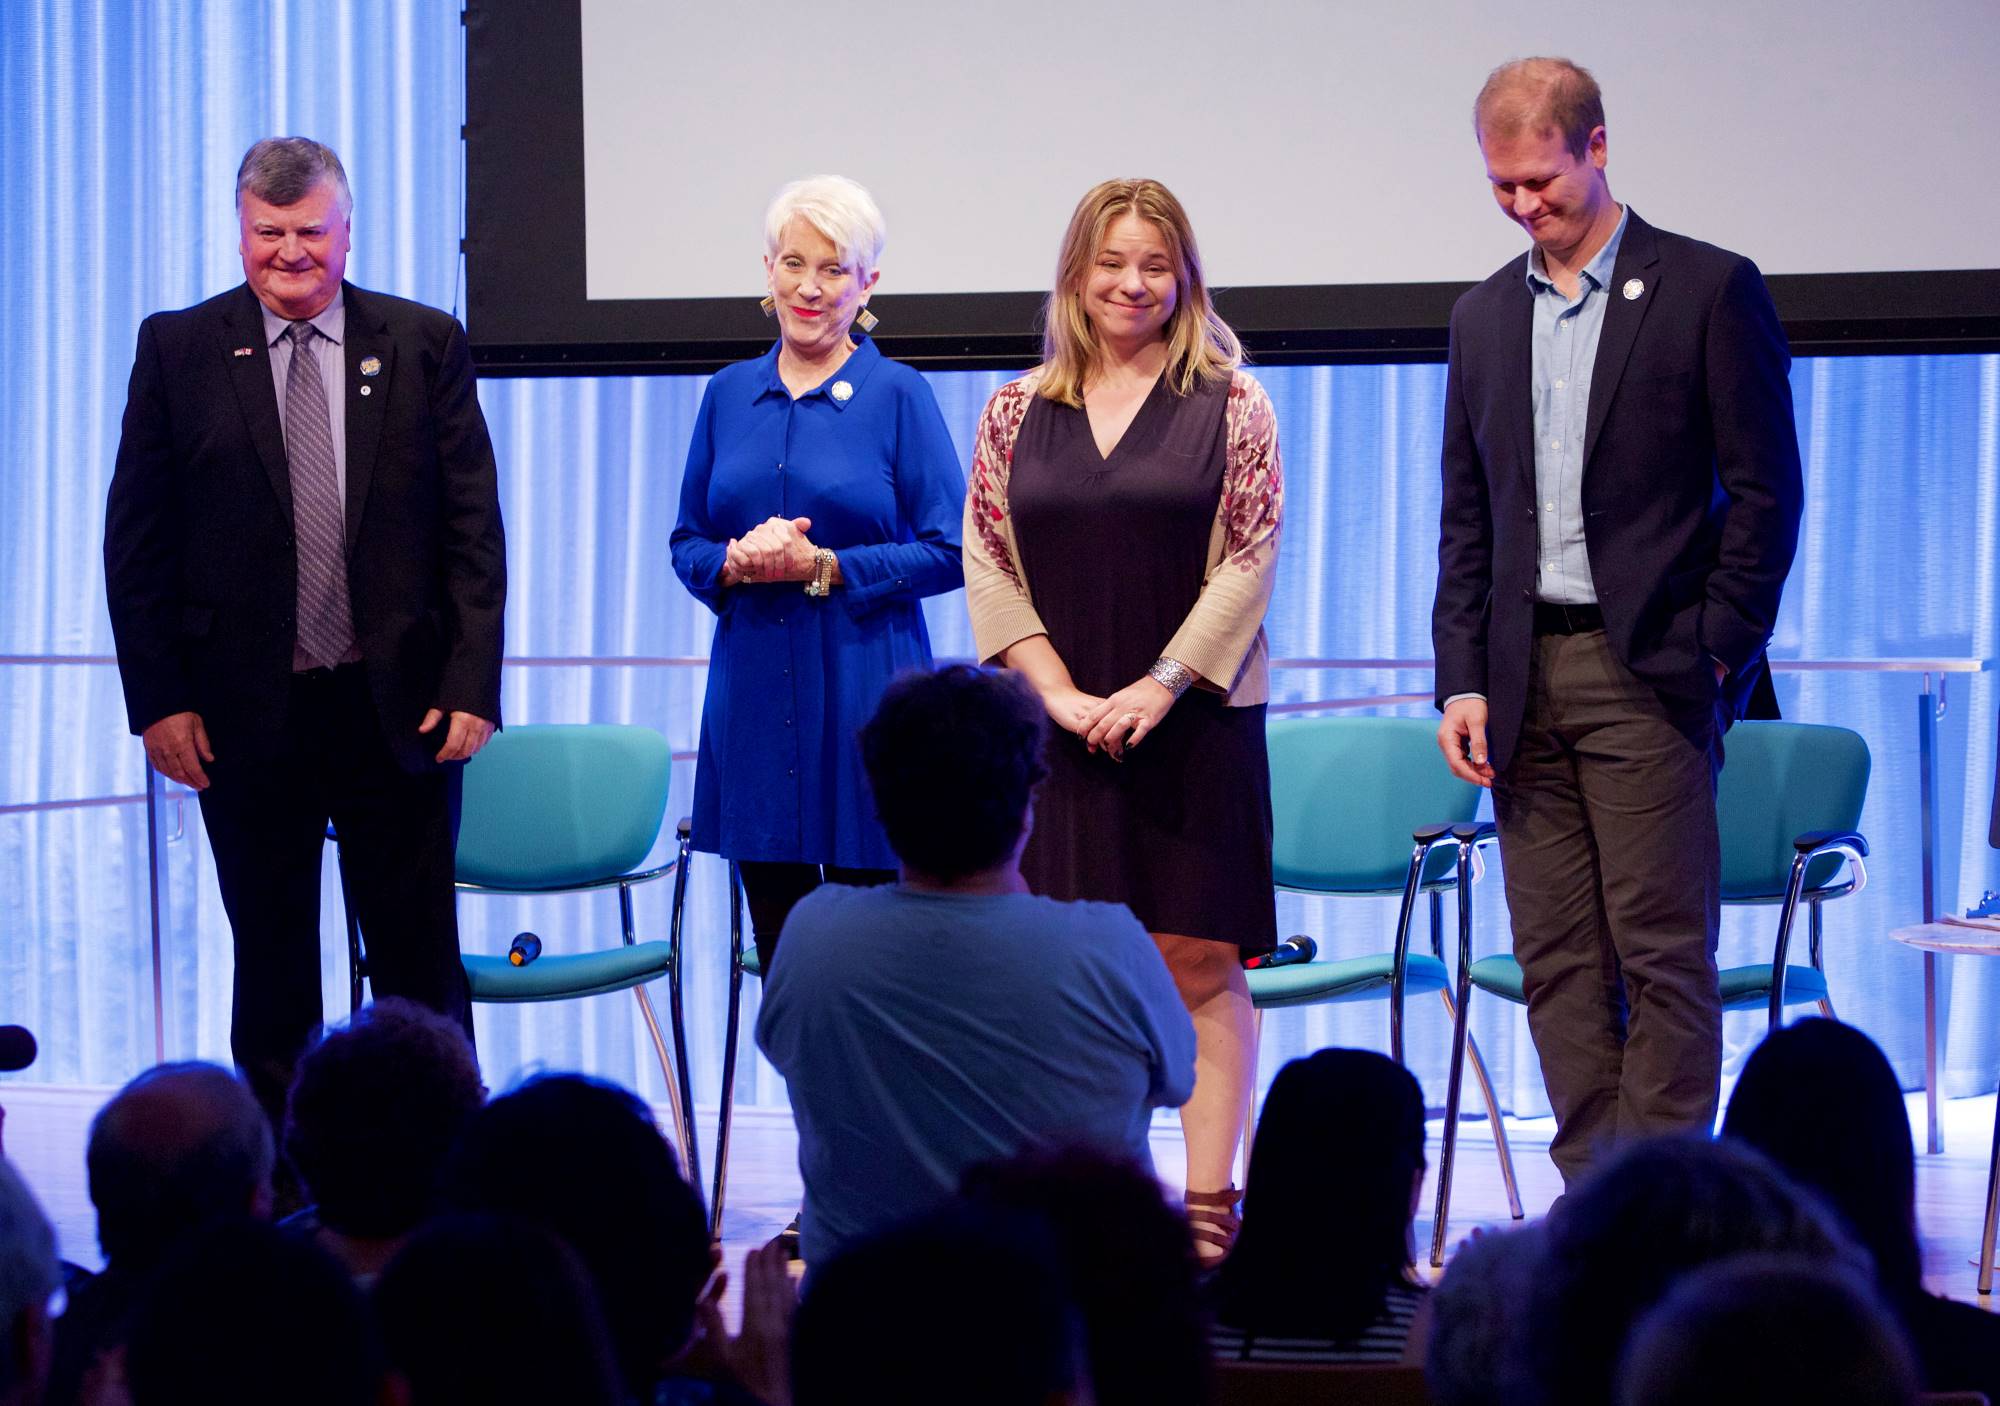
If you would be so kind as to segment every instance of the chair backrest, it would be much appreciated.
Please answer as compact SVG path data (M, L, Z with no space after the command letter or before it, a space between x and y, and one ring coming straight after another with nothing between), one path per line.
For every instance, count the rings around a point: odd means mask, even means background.
M1315 892L1360 894L1401 891L1406 879L1414 830L1426 825L1471 822L1479 805L1481 788L1452 776L1437 747L1435 722L1423 718L1334 716L1278 719L1268 727L1274 818L1274 874L1279 887ZM1441 878L1454 863L1450 847L1434 852L1425 877Z
M1324 1406L1429 1406L1430 1399L1421 1367L1367 1364L1347 1365L1305 1365L1223 1362L1216 1363L1213 1401L1216 1406Z
M639 726L590 724L582 725L517 725L497 734L465 767L462 821L456 851L457 879L491 888L526 890L562 889L620 875L639 867L656 841L667 804L671 775L671 750L661 734Z
M1726 735L1717 795L1722 863L1721 892L1725 902L1782 898L1794 856L1793 841L1799 834L1819 830L1857 830L1872 764L1866 742L1855 732L1841 727L1773 721L1747 721L1736 724ZM1842 862L1836 855L1814 861L1807 873L1808 889L1831 883Z

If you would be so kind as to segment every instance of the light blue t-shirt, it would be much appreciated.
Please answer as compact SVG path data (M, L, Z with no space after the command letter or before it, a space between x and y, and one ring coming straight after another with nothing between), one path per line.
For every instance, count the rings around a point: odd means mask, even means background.
M820 1264L853 1240L944 1203L971 1166L1038 1146L1082 1143L1151 1163L1147 1140L1151 1109L1183 1105L1193 1091L1195 1042L1191 1021L1153 940L1125 906L1020 895L965 895L824 885L799 902L785 924L755 1030L759 1047L789 1083L805 1190L801 1249L809 1264Z

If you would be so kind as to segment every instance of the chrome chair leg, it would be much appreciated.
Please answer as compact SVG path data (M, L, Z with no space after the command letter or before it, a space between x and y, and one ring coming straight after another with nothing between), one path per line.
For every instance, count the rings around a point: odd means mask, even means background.
M675 1136L690 1185L700 1188L699 1155L687 1074L687 1052L682 1018L677 920L670 935L668 968L670 1013L674 1030L674 1050L671 1064L656 1013L643 984L633 988L658 1059L667 1088L668 1100L675 1127ZM618 887L622 941L627 947L637 944L631 885L623 882ZM685 893L677 871L676 899ZM678 862L685 866L685 849L678 855Z
M1467 1032L1467 1049L1472 1068L1482 1093L1494 1139L1511 1218L1518 1221L1524 1219L1524 1210L1520 1197L1510 1148L1495 1094L1476 1040Z
M1996 1241L1996 1227L2000 1225L2000 1112L1997 1112L1987 1191L1985 1213L1978 1266L1977 1289L1981 1296L1990 1295L1993 1291Z
M1459 951L1456 977L1457 997L1450 1060L1430 1261L1432 1268L1442 1268L1457 1137L1457 1122L1461 1098L1469 1016L1471 947L1470 857L1473 846L1468 840L1459 842L1457 858Z
M710 1212L711 1237L720 1237L733 1117L733 1096L740 1025L740 999L743 980L742 951L742 892L737 866L732 862L727 864L730 905L730 979L718 1122L713 1190Z
M1808 855L1800 854L1794 858L1788 879L1787 890L1780 908L1778 928L1772 964L1768 1011L1768 1030L1774 1032L1782 1026L1789 944L1793 925L1800 902L1808 860Z
M698 1188L700 1175L697 1145L692 1134L692 1121L689 1109L683 1101L680 1082L674 1063L670 1058L658 1019L644 985L640 984L632 988L656 1054L665 1084L676 1137L689 1184Z

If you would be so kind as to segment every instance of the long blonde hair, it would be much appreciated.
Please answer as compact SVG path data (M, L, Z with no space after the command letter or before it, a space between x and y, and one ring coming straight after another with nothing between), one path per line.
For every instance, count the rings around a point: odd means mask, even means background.
M1082 406L1085 380L1100 358L1097 334L1082 306L1082 287L1112 225L1129 214L1158 228L1175 266L1177 304L1164 334L1168 349L1167 376L1172 389L1185 396L1200 383L1226 379L1244 359L1239 337L1215 311L1207 288L1192 228L1180 202L1163 184L1151 179L1117 179L1103 182L1089 190L1074 211L1062 242L1054 285L1045 305L1042 355L1044 368L1036 393L1065 405Z

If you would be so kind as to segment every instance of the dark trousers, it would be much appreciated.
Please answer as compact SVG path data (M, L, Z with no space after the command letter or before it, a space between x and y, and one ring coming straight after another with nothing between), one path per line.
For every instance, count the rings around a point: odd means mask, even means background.
M453 879L461 766L411 774L398 765L382 736L361 663L294 676L283 752L269 761L237 761L221 746L200 802L234 943L231 1051L281 1134L285 1095L297 1057L322 1022L320 911L322 849L329 818L335 828L367 952L373 995L407 997L439 1011L471 1031L468 985L459 958Z
M738 865L753 926L753 938L762 971L768 974L786 917L800 899L824 882L861 887L879 886L897 880L896 870L823 866L806 863L740 861Z
M1716 959L1721 874L1714 785L1721 758L1721 723L1717 710L1671 706L1618 662L1601 631L1536 637L1523 731L1507 770L1494 778L1494 803L1516 955L1523 968L1530 1026L1558 1124L1550 1155L1570 1185L1608 1143L1654 1133L1711 1128L1716 1113L1721 1056L1721 1016Z

